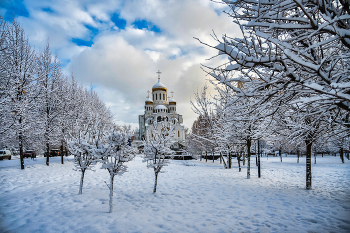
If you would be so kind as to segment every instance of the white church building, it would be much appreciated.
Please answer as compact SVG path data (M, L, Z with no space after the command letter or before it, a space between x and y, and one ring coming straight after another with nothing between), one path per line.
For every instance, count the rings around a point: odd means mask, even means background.
M147 138L148 132L153 126L153 122L168 121L172 121L175 125L175 141L182 143L185 141L185 132L183 124L183 116L177 113L176 101L174 100L173 96L169 97L167 91L167 87L160 82L160 71L158 71L158 82L152 87L152 91L151 96L148 90L148 96L145 101L144 110L144 114L139 116L139 129L137 137L138 140L142 140Z

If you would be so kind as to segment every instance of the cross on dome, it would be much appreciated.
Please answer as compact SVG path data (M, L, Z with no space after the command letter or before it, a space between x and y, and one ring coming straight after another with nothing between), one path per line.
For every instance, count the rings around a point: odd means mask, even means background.
M161 90L162 91L167 91L167 89L165 85L160 82L160 76L161 72L159 70L156 72L158 75L158 83L155 84L152 88L152 92L155 91Z
M160 75L161 73L159 69L158 72L156 72L158 75L158 80L160 80Z
M149 90L147 91L148 95L147 98L151 98L149 97L150 95L150 91Z

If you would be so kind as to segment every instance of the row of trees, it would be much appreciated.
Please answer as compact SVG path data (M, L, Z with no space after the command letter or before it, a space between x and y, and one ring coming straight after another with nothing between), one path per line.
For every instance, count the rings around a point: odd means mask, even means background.
M96 122L106 125L112 124L112 114L94 91L77 84L73 77L69 78L63 75L60 62L57 56L53 56L48 44L43 52L37 52L30 45L21 26L15 20L11 23L1 19L0 27L0 147L7 147L19 152L21 159L21 168L24 169L23 149L34 149L40 152L48 151L54 147L59 147L63 150L68 139L77 137L81 131L92 128ZM49 165L49 156L47 156L47 165Z
M321 151L330 146L338 148L342 157L343 150L349 146L350 119L350 15L349 2L341 0L308 1L284 0L222 0L231 10L226 12L241 29L242 38L234 38L224 34L220 40L214 33L217 44L211 45L198 39L199 42L218 51L218 56L226 56L229 60L216 67L203 66L203 70L214 79L213 83L218 93L211 102L206 96L206 88L195 97L194 109L200 116L199 121L208 126L205 134L194 133L192 140L202 147L204 144L231 149L236 146L236 152L244 145L248 160L247 178L250 177L249 163L252 143L260 138L281 150L282 144L288 144L296 151L306 151L306 189L312 189L311 160L312 147L317 145L317 150Z

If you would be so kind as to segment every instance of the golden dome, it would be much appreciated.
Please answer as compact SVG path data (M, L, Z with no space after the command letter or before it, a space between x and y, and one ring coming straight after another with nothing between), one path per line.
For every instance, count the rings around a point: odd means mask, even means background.
M169 105L176 105L176 102L172 96L171 99L169 101ZM173 92L172 91L172 93L173 93Z
M152 92L155 91L161 90L163 91L167 91L167 89L165 85L160 82L160 78L158 78L158 82L152 87Z
M148 104L153 104L153 101L148 97L145 101L146 106Z

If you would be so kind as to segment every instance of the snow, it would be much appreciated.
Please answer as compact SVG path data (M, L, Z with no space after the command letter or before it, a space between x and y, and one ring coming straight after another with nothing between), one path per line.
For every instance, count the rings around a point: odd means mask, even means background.
M153 100L151 100L148 96L145 101L146 102L153 102Z
M158 81L152 88L152 89L159 88L166 88L166 86L160 82L160 80L158 80Z
M157 105L154 109L154 110L163 109L167 110L168 108L166 106L162 105Z
M25 159L26 170L19 170L20 164L18 159L0 161L1 198L0 207L0 232L350 232L350 162L346 158L343 165L340 158L331 156L317 157L317 164L312 164L313 178L313 190L305 190L305 157L300 158L300 164L295 156L283 157L282 164L279 157L262 157L262 178L257 178L257 169L254 156L251 160L251 179L246 179L246 166L239 173L236 159L232 169L224 169L222 164L197 160L187 161L171 161L171 165L165 168L166 173L159 174L157 193L153 195L154 169L147 169L140 156L128 163L129 172L120 177L116 177L114 185L114 213L108 213L109 190L104 181L108 182L109 174L97 164L94 171L86 171L82 196L77 194L79 190L80 173L73 170L74 166L73 157L65 157L65 164L60 165L60 157L50 158L50 166L45 166L45 158Z

